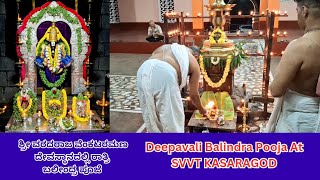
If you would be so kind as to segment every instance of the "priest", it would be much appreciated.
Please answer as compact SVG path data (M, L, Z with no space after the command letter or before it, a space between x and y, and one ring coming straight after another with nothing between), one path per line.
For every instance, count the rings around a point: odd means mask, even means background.
M200 69L197 61L193 54L196 50L193 51L185 46L174 43L171 45L164 45L154 51L149 60L145 61L139 69L137 75L137 84L141 109L144 121L148 132L170 132L183 133L184 131L185 120L184 109L180 91L186 86L188 77L190 74L189 87L190 95L191 99L194 104L203 115L206 111L201 103L198 90L200 75Z
M299 26L303 29L305 34L301 37L289 44L280 62L277 73L271 86L271 92L274 97L278 97L276 105L267 125L267 132L282 132L286 133L291 132L320 132L320 98L316 89L320 71L320 67L319 58L320 54L319 50L320 46L320 1L310 0L294 0L297 2L298 22Z

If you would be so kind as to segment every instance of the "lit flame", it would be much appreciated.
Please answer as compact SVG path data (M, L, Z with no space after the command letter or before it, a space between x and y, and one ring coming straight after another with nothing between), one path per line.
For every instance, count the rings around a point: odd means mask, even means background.
M197 36L200 35L200 32L197 32L196 36L197 34Z
M197 16L200 17L201 15L201 13L198 13Z
M208 106L210 109L214 107L214 102L212 101L211 100L208 104Z
M238 15L242 15L242 12L240 11L239 10Z
M187 17L191 14L188 13L186 13L186 17Z

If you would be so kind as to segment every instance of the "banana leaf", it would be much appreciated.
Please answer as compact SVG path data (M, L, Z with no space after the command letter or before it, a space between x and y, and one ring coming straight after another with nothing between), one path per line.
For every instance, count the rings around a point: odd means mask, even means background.
M224 112L224 119L227 120L233 120L234 118L234 108L232 100L228 92L219 92L215 93L210 91L204 91L201 97L201 101L204 106L205 106L211 101L213 101L218 108ZM200 120L201 119L206 119L206 118L202 116L199 112L200 111L196 111L195 118Z
M217 102L217 107L221 110L223 110L224 114L224 119L227 120L233 120L234 118L234 106L231 98L228 92L218 92L216 93L215 94L215 98Z

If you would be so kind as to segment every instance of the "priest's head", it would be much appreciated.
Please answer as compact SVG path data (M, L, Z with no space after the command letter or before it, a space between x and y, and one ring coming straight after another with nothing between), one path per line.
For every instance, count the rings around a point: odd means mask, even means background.
M198 46L194 45L193 45L189 47L189 50L192 55L196 58L198 58L200 54L200 48Z
M294 0L297 4L297 9L296 7L298 19L298 23L301 29L307 31L311 28L314 28L314 26L320 26L320 24L316 23L318 22L320 23L319 18L320 20L320 0Z

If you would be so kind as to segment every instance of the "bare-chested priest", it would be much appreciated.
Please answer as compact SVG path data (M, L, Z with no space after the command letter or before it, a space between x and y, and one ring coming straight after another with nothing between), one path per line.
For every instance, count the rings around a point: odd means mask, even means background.
M170 132L183 133L184 131L185 120L184 109L180 90L187 85L187 76L190 75L189 86L190 97L194 105L199 109L200 113L205 114L206 112L200 101L198 90L200 75L200 69L196 59L195 58L192 53L193 51L185 46L174 43L171 45L164 45L155 50L149 60L145 61L139 69L137 75L137 84L141 109L144 121L148 132Z
M320 132L320 98L317 94L317 87L320 71L320 4L320 0L295 0L297 4L298 21L299 25L304 31L304 36L293 41L289 44L281 60L275 77L271 85L271 92L274 97L280 97L277 101L275 109L270 119L266 129L270 132Z

